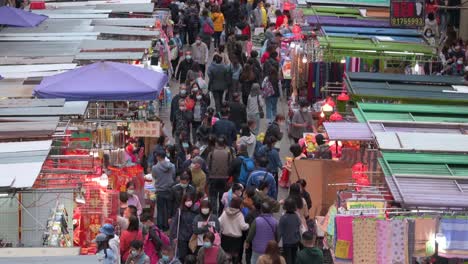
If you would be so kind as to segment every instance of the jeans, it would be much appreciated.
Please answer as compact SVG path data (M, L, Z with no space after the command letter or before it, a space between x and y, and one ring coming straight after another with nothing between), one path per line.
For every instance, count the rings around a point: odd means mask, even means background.
M278 97L276 96L270 96L265 99L266 109L266 119L267 117L268 121L271 121L276 117L277 113L277 107Z
M248 122L250 120L254 120L256 123L256 128L252 132L256 135L258 135L260 124L260 114L258 113L254 114L248 114L247 117Z
M287 264L295 264L296 262L296 257L298 248L297 244L294 244L290 245L283 245L283 255L285 259Z
M290 98L288 97L292 94L290 94L291 80L289 79L284 79L283 82L283 89L285 90L284 93L285 94L285 98Z
M214 36L213 34L214 40L214 47L217 48L220 46L220 39L222 32L214 32Z
M157 225L161 230L166 231L169 229L168 219L172 214L172 205L173 203L171 194L168 190L168 192L158 192L157 195L157 201L156 199L157 207Z
M258 259L262 254L252 251L252 255L250 264L256 264ZM251 244L250 246L252 246Z

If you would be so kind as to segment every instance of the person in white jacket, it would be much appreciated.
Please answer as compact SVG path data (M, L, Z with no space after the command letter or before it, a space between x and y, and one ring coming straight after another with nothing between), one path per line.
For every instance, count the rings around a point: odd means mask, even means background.
M230 205L230 207L225 209L219 219L220 224L221 240L221 246L225 252L229 254L232 259L232 263L236 264L241 262L240 256L243 249L242 231L248 230L249 226L245 221L244 217L240 209L242 202L241 198L233 195Z
M247 120L254 120L256 123L256 127L255 131L251 131L256 135L258 135L260 124L260 119L263 118L265 106L264 100L260 94L260 84L256 83L253 83L251 89L250 94L248 98L246 110L247 114Z

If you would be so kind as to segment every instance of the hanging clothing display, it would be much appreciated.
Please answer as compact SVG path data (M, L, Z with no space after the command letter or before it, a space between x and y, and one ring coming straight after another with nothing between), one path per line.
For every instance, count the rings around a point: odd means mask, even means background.
M336 216L335 221L336 225L335 229L336 235L335 250L335 254L336 258L345 259L353 259L353 222L354 216Z
M434 243L435 243L434 239L433 239L436 233L437 227L437 220L428 218L424 219L425 218L419 218L414 220L414 241L415 239L414 248L414 256L419 257L424 257L428 256L426 248L428 247L433 248L435 247ZM432 245L428 245L428 243L432 243Z
M464 219L456 218L442 218L440 221L439 232L441 235L441 237L437 239L439 240L439 255L444 257L451 258L468 258L468 229L466 228L468 225L468 219L465 217Z
M407 230L407 225L405 221L403 220L394 220L391 222L392 232L392 237L393 241L391 250L392 252L392 259L390 263L395 264L405 264L408 262L406 258L406 245L407 238L406 234Z
M376 243L377 249L377 264L384 264L391 263L391 259L392 253L391 255L392 235L391 222L384 220L377 220L377 231L378 243Z
M352 225L353 227L353 241L360 242L353 245L353 263L366 264L375 264L377 257L376 247L377 243L377 223L375 219L369 218L355 218Z

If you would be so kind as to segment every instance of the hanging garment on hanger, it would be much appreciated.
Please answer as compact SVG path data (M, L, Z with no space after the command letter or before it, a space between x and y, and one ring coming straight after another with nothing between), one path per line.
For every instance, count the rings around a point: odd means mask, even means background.
M411 219L407 218L406 221L408 224L408 251L407 249L409 259L411 259L413 257L415 249L415 223L414 219Z
M437 226L438 221L436 219L422 218L417 218L413 221L415 221L415 233L414 237L415 241L414 250L414 257L425 257L429 256L426 249L435 247L434 240L434 235L436 234Z
M392 231L392 237L393 241L391 251L392 249L392 259L391 264L404 264L408 263L406 254L407 242L407 223L403 220L398 219L394 219L391 223Z
M443 235L439 244L438 252L440 257L441 256L448 258L461 258L465 259L468 258L468 219L454 218L442 218L440 221L439 233Z
M354 216L348 216L340 215L335 218L336 227L335 228L336 233L335 254L336 258L343 259L353 259L353 220Z
M386 264L391 263L392 257L391 244L392 246L392 235L391 222L386 220L377 220L377 241L376 245L377 249L377 264Z
M377 261L376 243L377 241L377 223L375 219L367 219L355 218L353 222L353 264L375 264Z

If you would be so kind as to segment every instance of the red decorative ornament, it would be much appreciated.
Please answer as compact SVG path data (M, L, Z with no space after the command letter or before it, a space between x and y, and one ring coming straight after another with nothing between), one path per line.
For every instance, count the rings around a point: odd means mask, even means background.
M327 97L326 102L325 100L325 104L327 104L333 107L337 106L336 105L336 104L332 98L331 97Z
M286 2L285 2L283 8L283 10L293 10L297 7L296 6L294 3Z
M329 120L335 122L335 121L339 121L343 120L343 119L342 115L337 112L335 112L331 115L330 116Z
M349 101L350 99L348 94L344 92L342 92L337 98L338 101Z

